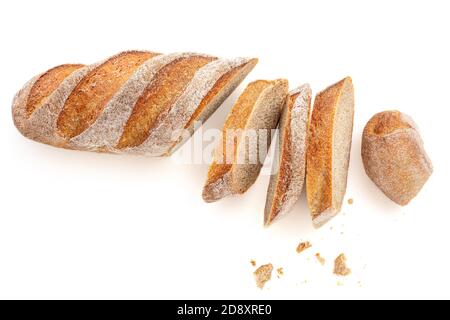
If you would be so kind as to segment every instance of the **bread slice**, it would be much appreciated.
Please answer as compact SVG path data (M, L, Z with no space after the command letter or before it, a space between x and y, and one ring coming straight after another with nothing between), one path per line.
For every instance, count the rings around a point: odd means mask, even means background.
M354 92L351 78L347 77L316 95L309 128L307 147L307 171L306 176L307 198L314 226L319 227L326 223L340 211L346 190L348 170L351 146L354 114Z
M283 110L279 126L279 140L278 161L274 163L275 173L271 177L268 190L264 215L264 223L267 227L276 219L289 212L301 195L305 178L306 164L306 141L311 102L311 90L309 85L305 84L290 92L285 108Z
M431 161L427 155L417 127L413 120L408 116L398 111L384 111L373 116L366 125L363 133L361 151L362 158L365 170L367 174L370 178L388 198L400 205L406 205L417 195L432 173L433 169Z
M203 191L203 199L207 202L213 202L231 194L241 194L248 190L255 181L260 171L270 143L270 131L276 128L288 91L288 81L283 79L271 81L260 80L250 83L238 99L226 120L222 131L222 135L216 150L213 161L209 169L207 179Z

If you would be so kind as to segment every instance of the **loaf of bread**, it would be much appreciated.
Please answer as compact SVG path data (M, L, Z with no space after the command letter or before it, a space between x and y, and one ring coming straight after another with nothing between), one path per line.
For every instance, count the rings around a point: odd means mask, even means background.
M278 160L273 165L275 169L269 184L264 215L264 224L268 227L275 219L284 215L290 211L300 197L302 191L305 178L306 162L306 142L310 111L311 99L311 90L309 85L305 84L290 92L288 99L282 113L279 124L279 137Z
M320 227L337 214L341 208L347 185L347 179L353 128L354 106L354 92L351 78L347 77L316 95L310 122L307 146L307 168L306 178L307 198L313 221L314 227Z
M271 141L271 130L276 128L288 93L288 81L283 79L271 81L260 80L250 83L238 99L225 122L220 140L215 152L213 161L209 169L206 182L203 191L203 199L207 202L212 202L232 194L241 194L248 190L258 176ZM260 149L263 145L265 150Z
M400 205L407 205L419 192L432 173L433 169L432 164L426 153L417 127L413 120L408 116L398 111L385 111L375 115L368 121L363 132L361 153L365 171L370 178L381 190L390 199Z
M49 70L31 79L16 95L12 108L15 125L24 136L37 141L59 147L100 152L146 154L156 156L170 155L189 135L184 132L193 133L195 121L205 121L221 104L240 83L256 64L258 59L237 58L233 59L219 59L212 56L194 53L161 54L144 51L128 51L117 54L99 63L86 66L78 64L62 65Z

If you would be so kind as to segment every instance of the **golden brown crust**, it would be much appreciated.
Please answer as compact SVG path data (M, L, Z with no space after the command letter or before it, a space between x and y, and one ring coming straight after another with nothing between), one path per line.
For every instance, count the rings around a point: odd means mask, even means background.
M153 80L135 104L133 111L127 122L122 136L116 148L120 149L138 146L146 140L159 115L167 112L191 80L197 70L203 66L218 58L203 56L198 56L184 57L176 60L168 64L160 70Z
M307 168L306 183L308 203L313 217L323 212L332 207L332 161L333 133L335 113L335 107L342 92L345 82L349 78L345 78L321 92L316 96L310 122L307 147Z
M106 104L117 91L137 69L142 64L147 60L157 55L156 53L136 51L129 51L117 55L107 60L92 71L78 84L67 99L63 110L59 116L57 122L57 126L58 134L67 139L72 138L80 134L92 124L102 112Z
M85 65L79 64L65 64L53 68L47 71L41 75L33 85L30 91L26 105L26 111L27 117L30 117L32 113L36 111L44 102L51 94L61 83L64 79L76 70L77 70Z
M194 53L178 53L163 55L151 52L127 51L116 55L102 62L87 66L75 65L59 66L33 78L17 93L13 101L12 112L15 125L23 135L31 139L59 147L91 151L122 153L133 153L155 155L165 155L177 138L173 138L178 132L190 125L197 119L205 121L234 90L256 64L257 59L244 58L220 59L206 55ZM190 134L196 129L192 126L187 128ZM165 73L171 75L172 79L164 79Z
M152 132L147 142L157 146L157 151L160 155L169 156L174 152L185 142L188 137L180 134L178 138L172 135L169 139L167 133L169 129L172 132L180 132L184 129L192 135L199 126L194 123L198 122L201 124L206 121L225 100L231 94L258 62L257 58L238 58L226 61L228 60L219 59L212 62L199 70L195 75L183 94L169 111L165 117L158 118L158 124ZM185 103L187 97L190 97L194 103ZM184 113L179 109L184 108ZM154 141L158 137L159 142Z
M234 142L227 142L226 135L227 130L235 130L244 129L248 119L258 98L263 90L269 86L271 82L264 80L258 80L249 84L245 90L237 100L225 122L222 132L222 163L213 162L209 169L207 179L206 185L213 183L231 169L233 163L226 163L227 157L227 144L235 146L233 148L228 147L233 153L232 157L228 156L228 158L235 160L238 142L238 137L234 135Z
M404 121L400 112L395 110L394 111L386 112L379 113L368 122L364 130L366 135L376 135L381 136L389 134L395 131L403 129L412 128L410 124Z

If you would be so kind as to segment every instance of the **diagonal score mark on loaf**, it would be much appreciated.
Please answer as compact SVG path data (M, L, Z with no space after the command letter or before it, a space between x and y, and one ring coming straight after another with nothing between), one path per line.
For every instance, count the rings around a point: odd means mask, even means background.
M137 69L141 65L147 60L157 55L156 53L140 51L126 51L118 54L108 59L94 69L80 81L67 99L63 109L58 118L57 123L57 130L59 135L66 139L70 139L80 134L88 128L97 118L103 111L105 106L111 98Z
M65 64L53 68L40 75L33 85L31 89L27 100L26 107L26 111L28 118L40 107L41 107L46 100L60 85L67 77L75 71L85 66L81 64Z
M29 120L29 125L33 130L35 136L34 138L40 142L53 144L63 145L66 140L60 137L56 132L56 126L57 120L64 106L67 99L73 90L83 78L97 66L97 64L81 68L69 75L49 97L43 105L32 114Z
M131 115L126 124L123 134L115 148L129 152L143 152L139 146L145 142L157 122L159 116L166 113L173 105L178 98L183 93L199 68L218 58L202 55L196 55L188 57L180 58L168 64L161 69L136 103Z
M24 85L24 86L16 95L13 101L13 118L16 125L24 135L29 136L33 136L33 129L30 125L29 117L41 107L48 99L51 95L72 72L84 66L80 64L64 64L48 70L34 77Z
M243 58L230 59L221 59L213 61L199 69L195 74L192 80L181 95L167 113L160 116L155 127L147 139L139 148L143 152L158 156L166 155L174 145L181 142L180 137L189 137L189 135L182 135L182 129L188 129L192 135L191 126L194 120L205 120L199 118L203 112L205 118L209 117L225 99L239 84L248 72L253 68L254 63L247 72L242 72L239 78L237 75L241 70L251 59ZM225 86L226 90L222 90Z
M78 69L65 78L58 86L28 118L25 107L32 89L38 80L44 73L34 78L26 84L24 88L18 93L18 100L13 102L14 110L14 117L17 126L19 121L20 123L18 127L25 136L40 142L53 144L52 143L63 145L63 140L55 134L56 126L56 120L64 105L65 101L79 81L95 66L86 66Z
M79 135L71 139L70 145L78 148L94 150L102 148L112 152L119 151L114 148L118 143L123 133L126 124L138 99L139 99L161 69L168 64L177 59L188 57L195 55L194 53L173 53L175 54L159 55L151 58L141 65L136 71L128 80L117 92L106 105L103 112L89 128Z

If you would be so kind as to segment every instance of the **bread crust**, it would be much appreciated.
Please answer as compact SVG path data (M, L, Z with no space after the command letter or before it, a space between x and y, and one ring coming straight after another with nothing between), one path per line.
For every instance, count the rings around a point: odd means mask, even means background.
M132 112L126 124L122 135L116 148L119 149L133 148L142 145L148 138L157 121L161 114L166 114L185 90L187 85L190 83L198 69L218 58L199 55L192 55L194 56L185 57L174 60L165 66L156 74L151 83L145 90L135 104Z
M65 102L64 108L60 114L57 121L57 129L60 136L69 140L77 136L89 128L102 113L107 103L137 69L147 60L157 55L157 53L142 51L126 51L118 54L106 60L91 71L79 82Z
M187 127L191 120L206 120L252 69L258 59L239 58L235 59L219 59L206 55L191 53L184 53L164 55L146 51L127 51L90 66L81 67L66 75L54 68L32 79L15 96L12 107L12 112L15 125L24 136L34 140L55 146L78 150L118 153L133 153L153 155L168 155L182 141L172 132ZM136 126L143 130L129 143L118 144L124 136L126 125L133 113L137 113L136 104L144 94L156 96L156 106L149 121L145 115L139 115L134 118ZM152 90L152 85L160 78L157 73L177 59L189 59L196 56L202 61L188 61L185 67L173 70L165 80L171 83L180 84L177 80L183 77L187 79L180 88L173 90L166 85L159 86L161 90ZM173 96L167 103L159 104L159 100L164 99L167 93ZM190 75L185 74L189 68ZM165 135L161 138L162 130ZM165 92L160 91L165 88Z
M377 113L371 118L366 125L363 132L362 141L361 154L365 170L369 177L387 197L398 204L403 206L408 204L420 191L432 173L433 167L431 162L424 148L424 145L416 125L410 117L398 111L394 110Z
M306 143L311 101L311 89L309 85L305 84L290 92L287 102L282 114L279 126L279 139L280 143L279 158L278 164L274 162L274 166L278 166L277 172L271 176L267 194L265 211L264 216L264 223L267 227L277 218L287 214L292 208L301 195L305 178L306 164Z
M118 153L116 146L123 133L126 124L134 108L134 104L143 94L145 89L147 88L161 68L175 60L191 56L195 53L173 53L175 54L160 55L148 60L144 63L138 69L109 101L105 107L103 112L90 127L81 134L73 138L69 142L72 148L76 149L97 151L99 149L114 153Z
M344 90L350 90L353 96L353 89L351 77L347 77L326 89L318 94L315 99L309 129L307 147L307 171L306 178L307 198L313 221L314 227L320 227L339 212L341 203L336 203L333 187L333 153L334 131L337 125L344 125L335 123L338 104ZM343 170L348 171L348 165L349 155L345 165Z
M181 138L181 134L182 130L188 130L192 136L194 129L194 121L199 121L203 124L241 82L257 63L258 59L239 58L228 60L220 59L212 62L199 69L190 83L172 106L169 111L160 115L154 128L147 139L140 147L146 150L147 152L157 156L165 155L169 155L184 142Z

